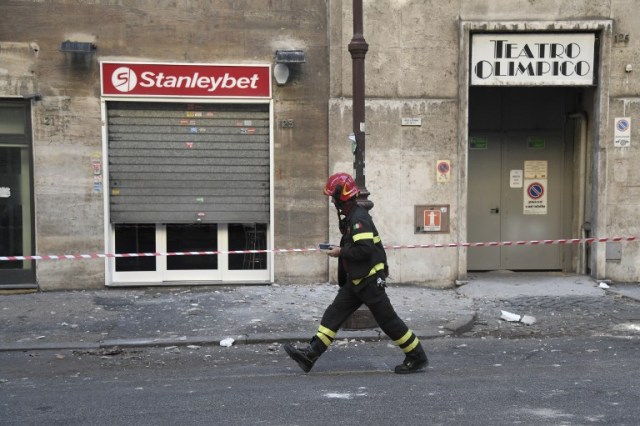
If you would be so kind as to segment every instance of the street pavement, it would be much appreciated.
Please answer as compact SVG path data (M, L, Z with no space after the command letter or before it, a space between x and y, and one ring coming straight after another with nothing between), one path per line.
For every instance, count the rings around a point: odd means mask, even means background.
M152 346L189 346L264 343L305 342L314 334L324 311L335 295L338 286L323 283L311 285L272 285L185 287L159 287L81 291L42 292L24 294L0 294L0 351L78 349L101 349ZM417 286L391 284L387 292L398 314L421 339L460 337L539 338L589 334L640 335L640 283L624 284L608 283L609 288L601 288L602 284L586 276L558 273L491 272L471 274L467 283L452 289L434 289ZM387 338L372 321L367 310L357 312L339 333L337 339L375 340ZM521 321L505 321L503 311L507 312Z

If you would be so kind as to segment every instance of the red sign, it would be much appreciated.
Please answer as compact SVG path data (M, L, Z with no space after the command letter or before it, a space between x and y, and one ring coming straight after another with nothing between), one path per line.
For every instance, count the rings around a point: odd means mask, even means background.
M127 63L101 62L101 83L103 96L154 97L258 98L270 98L271 91L270 65L213 65L191 64L143 63Z
M423 231L441 231L441 211L436 209L426 209L423 214L424 214L424 226Z

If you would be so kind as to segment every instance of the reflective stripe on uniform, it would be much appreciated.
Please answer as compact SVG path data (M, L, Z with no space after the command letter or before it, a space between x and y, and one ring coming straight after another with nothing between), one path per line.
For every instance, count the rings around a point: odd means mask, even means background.
M408 353L415 349L416 346L420 343L418 338L416 336L412 344L404 348L402 348L403 352Z
M324 345L328 347L332 342L332 340L321 332L319 332L315 335L324 343Z
M394 341L395 344L401 348L403 352L408 353L415 349L420 343L418 338L410 329L399 339Z
M377 264L370 270L369 274L364 277L357 279L352 280L352 281L354 285L358 285L364 279L374 275L379 271L384 270L384 262L383 264L382 262Z
M380 243L381 241L381 237L377 235L375 235L371 232L362 232L364 233L354 234L352 238L354 242L361 240L368 239L372 239L374 244Z
M321 325L320 325L318 329L319 332L324 334L332 338L335 338L336 336L336 332L333 331Z
M361 240L368 239L374 239L374 235L373 232L363 232L353 235L353 237L352 237L354 242Z
M336 336L336 332L321 325L320 325L317 333L316 335L328 348Z
M405 333L404 337L403 335L400 339L394 341L394 343L398 346L400 346L405 343L410 339L413 334L414 333L410 330L409 330Z

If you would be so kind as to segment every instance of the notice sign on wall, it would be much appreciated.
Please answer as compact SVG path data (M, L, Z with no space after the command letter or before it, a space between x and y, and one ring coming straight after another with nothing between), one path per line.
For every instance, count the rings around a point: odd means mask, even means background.
M510 188L522 188L523 186L523 170L510 170Z
M445 182L449 182L450 180L451 168L451 164L449 160L438 160L436 166L436 181L440 183Z
M614 120L614 147L629 147L631 140L631 117L616 117Z
M544 160L529 160L524 162L524 177L528 179L546 179L548 171L548 162Z
M450 209L449 205L424 205L420 206L415 206L415 233L448 233L450 221L449 215Z
M524 200L523 215L543 215L547 214L547 179L524 179Z
M493 34L473 34L471 50L471 85L486 86L501 85L529 86L534 85L581 86L594 84L595 56L595 33L495 33Z

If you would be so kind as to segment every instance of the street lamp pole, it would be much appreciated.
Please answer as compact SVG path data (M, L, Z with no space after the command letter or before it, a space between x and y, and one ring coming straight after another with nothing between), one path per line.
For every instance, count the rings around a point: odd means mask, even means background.
M373 203L368 199L369 193L366 188L365 165L365 57L369 47L363 36L363 0L353 0L353 37L348 46L352 59L353 99L353 131L355 138L354 163L355 177L356 183L360 190L360 194L357 198L357 202L368 210L373 207Z
M354 162L355 180L360 192L356 200L358 204L369 211L373 206L373 202L367 199L370 194L366 188L365 175L365 59L368 47L363 35L363 0L353 0L353 37L348 46L352 58L353 100L353 133L355 137ZM362 329L376 327L376 321L369 309L363 305L349 317L345 323L346 328Z

